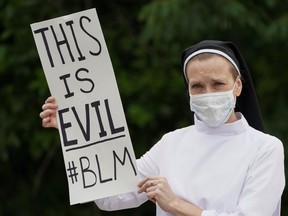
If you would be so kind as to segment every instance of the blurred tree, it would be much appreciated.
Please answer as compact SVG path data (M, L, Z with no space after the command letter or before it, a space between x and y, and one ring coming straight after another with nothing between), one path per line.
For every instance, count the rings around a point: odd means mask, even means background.
M154 206L149 202L139 208L114 212L102 212L92 203L81 205L69 206L67 183L57 130L42 129L40 120L38 116L43 102L49 93L29 25L35 22L57 17L89 8L96 7L113 64L136 155L140 156L152 146L164 133L190 124L190 115L186 90L183 84L180 60L181 52L184 48L204 39L230 40L238 44L245 57L253 77L267 131L277 136L286 144L288 139L287 130L288 126L287 91L286 85L288 75L285 71L288 63L285 59L288 48L287 40L288 32L288 1L278 0L220 0L216 1L210 0L203 1L189 0L113 0L109 1L91 0L60 0L56 1L48 0L44 2L39 0L5 0L0 2L0 116L0 172L2 180L0 215L136 215L154 215ZM282 215L288 215L287 196L285 191L282 204Z

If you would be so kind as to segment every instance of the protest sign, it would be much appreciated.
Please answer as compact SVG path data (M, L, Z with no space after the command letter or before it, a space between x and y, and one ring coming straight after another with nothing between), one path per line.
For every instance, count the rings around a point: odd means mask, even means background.
M70 201L71 205L90 201L101 198L132 191L136 189L138 180L135 157L119 93L112 65L98 18L96 9L91 9L38 23L31 24L31 28L51 95L55 96L58 106L57 117L60 137L69 189Z

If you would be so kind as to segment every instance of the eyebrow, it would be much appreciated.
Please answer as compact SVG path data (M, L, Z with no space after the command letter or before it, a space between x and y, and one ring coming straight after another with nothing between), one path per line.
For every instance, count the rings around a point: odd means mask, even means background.
M209 81L210 83L210 81L215 82L223 82L227 83L228 81L228 79L227 79L223 77L224 78L210 78ZM189 83L203 83L204 81L203 80L195 79L189 79Z

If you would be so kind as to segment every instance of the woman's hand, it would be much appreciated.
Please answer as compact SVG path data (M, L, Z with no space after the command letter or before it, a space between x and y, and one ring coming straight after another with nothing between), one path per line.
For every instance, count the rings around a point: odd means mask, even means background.
M160 207L165 211L170 212L171 205L177 198L171 189L168 183L166 178L162 177L155 176L153 177L148 177L142 180L138 185L139 189L138 191L139 193L146 192L148 199L155 203L157 202Z
M52 96L50 96L45 102L42 107L42 111L43 110L39 115L42 120L42 126L46 128L52 128L50 127L58 128L56 116L56 114L58 106L57 106L55 98Z
M170 213L175 216L201 216L203 210L197 206L182 199L181 199L175 195L170 187L166 178L164 177L153 176L151 177L147 177L141 181L138 185L139 189L138 191L139 193L146 192L148 199L155 203L157 202L157 203L161 209L165 211Z

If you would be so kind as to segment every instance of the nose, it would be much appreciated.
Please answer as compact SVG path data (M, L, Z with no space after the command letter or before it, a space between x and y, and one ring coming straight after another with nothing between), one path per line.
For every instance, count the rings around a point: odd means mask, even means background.
M210 86L208 84L204 89L203 95L205 93L212 93L216 91Z

